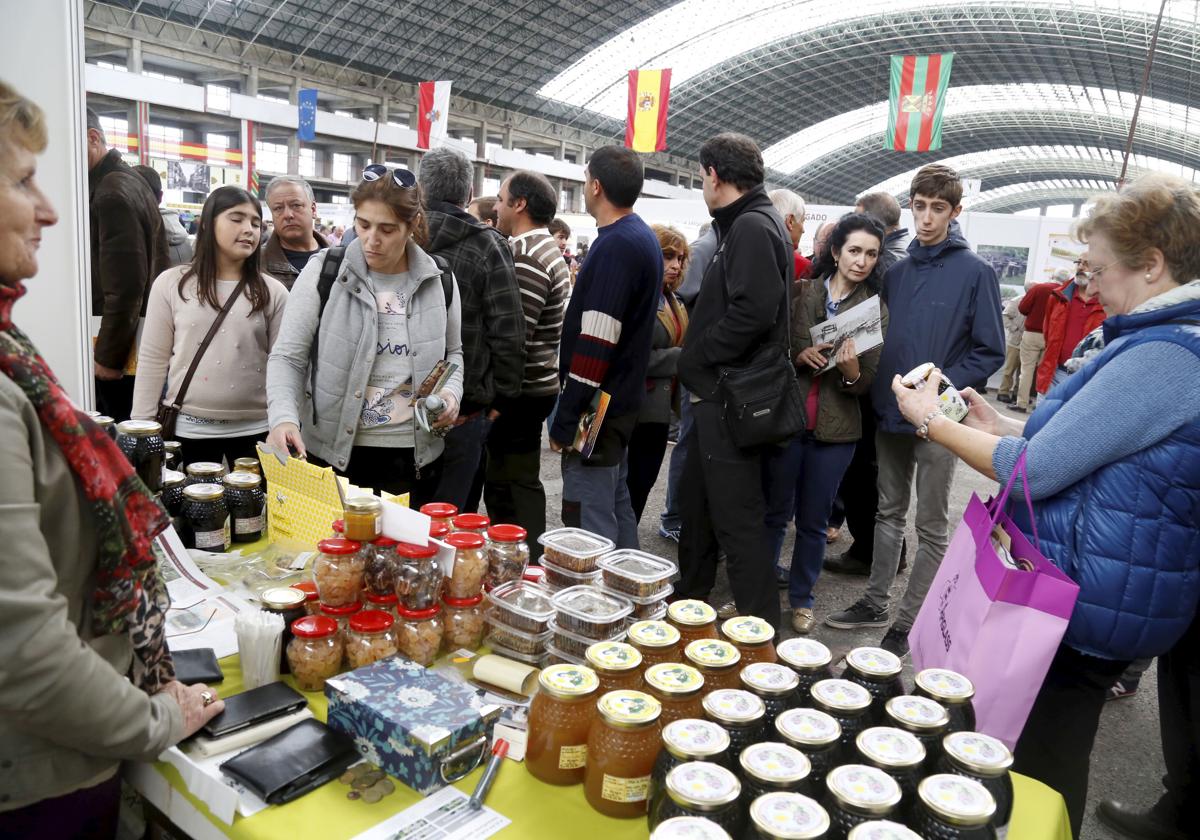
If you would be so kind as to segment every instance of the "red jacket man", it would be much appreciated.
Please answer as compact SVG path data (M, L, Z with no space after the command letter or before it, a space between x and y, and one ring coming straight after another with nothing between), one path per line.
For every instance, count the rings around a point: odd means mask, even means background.
M1055 372L1071 355L1078 343L1105 320L1106 315L1095 292L1075 278L1054 289L1048 298L1044 323L1045 351L1036 376L1036 388L1039 393L1045 394L1053 383Z

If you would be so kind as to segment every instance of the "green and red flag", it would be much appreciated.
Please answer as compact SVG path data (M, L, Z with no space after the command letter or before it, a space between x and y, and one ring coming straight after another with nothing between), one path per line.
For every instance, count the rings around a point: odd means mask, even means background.
M899 151L919 152L940 150L942 143L941 130L954 53L943 53L930 55L891 56L889 120L884 142L884 148Z

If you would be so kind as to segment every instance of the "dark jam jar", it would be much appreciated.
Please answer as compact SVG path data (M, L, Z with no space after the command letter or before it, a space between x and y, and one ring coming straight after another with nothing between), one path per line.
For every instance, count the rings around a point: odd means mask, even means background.
M166 468L184 473L184 465L182 459L182 445L180 441L164 440L164 447L165 462Z
M255 473L234 471L228 474L221 480L225 490L225 503L231 520L232 538L233 543L246 543L258 541L265 535L266 501L261 477Z
M665 780L668 773L679 765L694 761L704 761L728 767L730 763L728 754L730 738L724 729L711 721L691 718L685 718L670 722L662 729L662 746L652 771L647 798L649 812L653 812L657 799L665 794Z
M161 490L164 450L161 425L157 421L143 420L127 420L117 425L116 443L131 464L141 481L155 494Z
M758 696L765 705L765 726L769 731L774 725L774 721L781 712L800 705L796 692L799 684L799 677L789 668L779 664L764 662L756 662L747 665L741 669L740 678L743 688Z
M703 700L703 708L707 719L723 727L729 735L730 739L729 757L731 762L736 762L743 748L762 739L765 706L762 701L754 695L739 689L718 689L707 694Z
M831 666L832 656L830 649L820 642L813 639L797 637L780 642L776 650L778 661L792 669L798 676L799 682L797 693L802 705L809 705L810 690L816 682L833 677Z
M184 500L184 487L186 478L184 473L171 470L164 470L161 492L161 500L164 507L172 518L179 517L182 512Z
M871 710L874 721L878 723L884 723L884 705L888 699L905 694L900 675L903 667L900 659L892 653L881 648L871 647L858 647L851 650L846 657L847 665L841 676L865 688L872 696Z
M857 761L884 771L896 781L902 792L901 813L908 813L915 803L917 785L920 779L921 769L926 757L926 752L920 741L913 734L891 727L872 727L860 733L856 739Z
M230 549L230 529L228 513L225 506L224 491L220 484L194 484L184 488L183 516L186 534L185 543L188 547L207 551L224 552Z
M666 776L664 784L665 795L659 797L653 809L648 814L648 822L651 832L666 819L683 816L702 817L720 826L732 837L742 837L744 818L740 804L741 786L736 776L726 768L711 762L696 761L682 764L672 769Z
M860 824L850 831L848 840L922 840L921 836L906 826L889 820L873 820L869 822Z
M841 728L835 718L824 712L813 709L802 708L784 711L775 721L775 730L784 741L804 754L811 763L810 780L814 789L819 789L827 773L839 763L841 752Z
M307 593L291 587L273 587L262 592L260 599L264 611L280 615L285 620L280 651L281 657L280 674L291 673L287 657L287 649L293 637L292 625L295 621L308 615L306 605Z
M904 695L889 700L885 705L885 725L899 728L914 734L922 743L926 751L926 760L923 768L925 773L932 772L941 754L941 742L947 731L949 719L945 708L935 701L923 697Z
M852 754L854 749L854 740L858 734L871 724L870 710L872 703L872 695L863 687L849 680L836 678L821 681L815 684L810 691L813 707L832 715L838 722L841 728L842 744L848 755Z
M937 766L938 773L957 773L979 782L993 797L996 803L996 810L991 821L998 834L1006 830L1010 820L1014 798L1012 782L1009 771L1014 758L1006 746L996 738L981 733L969 732L953 732L943 738L942 755Z
M222 464L214 462L195 462L186 466L186 485L201 484L220 484L226 472Z
M871 820L892 816L901 800L901 790L892 778L877 768L859 764L846 764L836 768L826 776L826 808L829 813L832 825L829 836L833 840L846 840L851 829L860 824Z
M115 440L117 435L116 428L116 424L113 418L109 416L96 414L91 418L111 439Z
M731 838L727 832L715 824L705 819L697 817L675 817L661 822L651 834L649 840L740 840L740 838Z
M235 459L232 470L236 472L247 472L256 474L262 476L261 465L257 457L243 457Z
M934 700L946 708L949 719L948 732L974 731L976 727L976 718L972 700L975 692L972 682L966 677L949 669L932 668L920 671L915 678L913 694Z
M805 755L795 748L783 743L765 741L746 746L740 754L738 771L743 784L743 800L747 805L761 795L773 792L786 792L810 794L814 792L810 783L811 763Z
M982 785L971 779L955 774L937 774L924 778L918 789L918 808L909 824L926 840L995 840L997 833L990 823L997 806L993 797Z
M829 837L830 819L826 810L819 802L807 796L794 793L776 792L762 795L753 800L749 809L749 824L746 840L825 840Z

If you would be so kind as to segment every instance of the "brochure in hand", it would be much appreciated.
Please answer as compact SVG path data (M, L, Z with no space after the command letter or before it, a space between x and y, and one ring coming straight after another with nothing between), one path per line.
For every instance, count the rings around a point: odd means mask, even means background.
M828 352L826 366L816 373L818 375L834 368L834 359L838 350L846 340L853 339L857 356L862 354L883 344L881 309L879 295L875 295L844 311L840 311L833 318L815 325L811 329L811 338L814 346L821 344L832 344L833 346Z

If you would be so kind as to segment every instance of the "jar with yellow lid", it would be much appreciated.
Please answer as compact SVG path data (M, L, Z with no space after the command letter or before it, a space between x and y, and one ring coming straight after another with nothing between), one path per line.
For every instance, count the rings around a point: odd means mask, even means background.
M524 762L531 775L547 784L568 785L583 783L587 758L589 732L597 717L595 700L599 695L599 679L589 667L570 664L558 664L543 668L538 678L539 691L531 701L528 722L528 737Z
M590 645L585 652L585 660L599 678L601 694L622 689L640 689L643 683L641 667L642 658L640 653L628 643L613 641L605 641Z
M646 669L644 673L645 690L661 703L661 719L664 726L681 719L703 717L703 697L705 690L705 680L700 671L689 665L677 663L659 663Z
M728 756L729 736L721 726L704 719L685 718L663 724L662 735L662 744L652 772L648 801L648 812L652 814L659 798L665 794L664 786L667 775L677 766L692 761L708 761L728 768L730 764Z
M685 660L696 668L704 675L706 690L711 691L719 689L736 689L740 687L740 652L733 644L719 639L698 639L687 644L684 649Z
M703 601L692 599L673 601L667 608L667 621L677 628L681 636L680 646L684 647L691 642L700 639L717 639L719 636L716 624L717 620L716 610Z
M740 689L717 689L707 694L703 701L705 718L723 727L729 735L731 742L729 751L730 761L737 761L743 748L762 739L765 706L758 697Z
M597 703L598 718L590 728L587 747L587 762L584 780L584 792L589 805L605 816L623 818L645 817L650 779L661 741L661 706L655 698L641 691L621 690L604 694Z
M776 663L777 657L774 642L775 631L773 627L763 619L753 616L737 616L727 620L720 625L720 637L732 643L738 648L741 655L742 666L756 662Z
M642 672L652 666L667 662L678 662L681 656L680 645L680 634L677 628L665 621L656 620L634 622L627 630L627 641L642 654Z
M345 500L343 520L346 538L361 543L370 543L382 535L382 501L374 496L359 496Z

